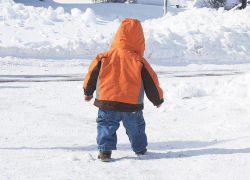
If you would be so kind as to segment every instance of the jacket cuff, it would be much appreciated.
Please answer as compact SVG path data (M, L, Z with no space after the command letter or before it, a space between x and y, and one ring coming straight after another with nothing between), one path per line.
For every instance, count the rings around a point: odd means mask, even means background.
M164 99L162 99L153 103L156 107L157 106L163 103L164 101Z
M84 90L84 95L87 96L92 96L94 94L89 94L87 93L85 88L83 88Z

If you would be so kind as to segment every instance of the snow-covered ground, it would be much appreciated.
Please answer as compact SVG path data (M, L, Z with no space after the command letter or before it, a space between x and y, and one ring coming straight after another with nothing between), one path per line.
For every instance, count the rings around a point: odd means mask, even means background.
M235 180L248 180L250 175L250 25L249 21L250 11L249 7L242 11L229 11L206 9L177 9L169 7L169 13L162 18L162 8L158 1L151 5L147 5L146 0L140 0L140 4L85 4L91 1L80 4L80 0L74 0L72 5L65 0L49 0L42 2L35 0L0 0L0 180L24 180L49 179L53 180L136 179L149 179L208 180L212 179ZM146 99L144 114L147 125L146 130L149 142L147 155L140 157L135 156L131 149L124 128L121 126L118 132L118 150L113 152L113 159L111 163L101 163L97 158L96 139L96 124L97 108L83 100L82 82L88 67L95 54L109 49L110 43L120 22L125 17L141 19L146 39L146 49L145 56L157 72L164 95L165 101L161 108L157 109Z
M49 179L53 180L72 179L165 179L195 180L208 179L216 179L231 180L235 179L246 180L250 175L250 73L250 64L234 65L203 65L191 64L187 66L153 66L158 75L164 94L165 102L160 109L155 108L146 98L144 114L147 125L146 130L149 142L147 155L140 157L135 156L130 147L129 141L122 124L118 132L118 150L113 152L113 159L111 163L103 163L97 160L96 131L96 124L97 108L83 100L82 80L90 62L83 59L63 61L59 60L52 60L22 59L8 57L0 59L0 82L5 82L0 84L0 110L1 114L0 129L0 180L6 180Z

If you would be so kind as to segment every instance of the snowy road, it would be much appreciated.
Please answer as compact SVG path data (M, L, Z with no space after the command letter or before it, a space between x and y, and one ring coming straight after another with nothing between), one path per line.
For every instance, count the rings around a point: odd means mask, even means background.
M164 91L165 104L159 109L155 109L146 98L144 114L147 125L147 132L149 143L147 156L136 157L130 148L129 142L122 124L118 132L118 151L113 151L113 161L109 163L102 163L96 159L97 155L96 144L96 125L95 121L97 110L91 103L83 102L82 79L90 61L75 60L65 61L22 60L18 59L9 61L1 60L0 79L6 83L0 83L0 112L1 116L0 127L0 180L15 179L50 179L54 180L69 179L184 179L239 179L246 180L250 175L250 122L249 83L250 77L248 73L250 69L250 64L234 65L199 65L177 66L166 66L152 65L158 74L161 85Z
M81 73L77 74L73 73L75 74L55 74L37 75L33 74L21 75L12 75L14 74L8 75L0 75L0 83L15 82L52 82L73 81L83 81L84 77L85 77L85 73ZM230 76L244 74L248 72L248 69L240 69L236 70L232 69L221 69L217 70L209 69L204 70L195 70L187 71L179 70L181 71L175 70L156 71L156 72L160 77L171 78L178 77L182 78L189 77L201 77L226 76Z
M0 75L0 83L13 82L53 82L70 81L82 81L84 76L84 74L50 74L48 75Z

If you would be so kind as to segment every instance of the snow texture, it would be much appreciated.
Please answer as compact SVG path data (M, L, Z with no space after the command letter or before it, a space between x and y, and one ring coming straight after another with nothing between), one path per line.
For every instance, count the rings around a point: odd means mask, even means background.
M66 58L93 57L98 53L108 50L118 26L122 19L130 16L129 8L136 6L141 6L142 10L149 5L121 4L122 8L127 9L122 16L107 20L102 19L93 9L87 8L83 11L77 8L72 8L69 14L62 6L55 9L50 6L48 8L40 7L26 6L22 4L17 4L10 0L2 0L0 19L0 53L4 56L31 57L41 58L45 57L56 58ZM145 58L164 59L167 61L183 61L190 62L194 61L213 62L250 62L250 22L245 20L250 16L250 10L249 6L245 10L239 11L225 11L222 8L218 10L205 8L199 9L194 8L177 10L170 7L169 12L165 17L141 21L144 30L146 41ZM108 7L109 4L100 5ZM143 19L141 15L137 19Z
M69 180L105 180L120 179L163 180L167 179L186 180L245 180L250 178L250 64L250 24L248 20L250 16L249 6L243 11L228 11L203 8L191 8L179 9L169 6L167 15L162 17L162 8L160 0L151 1L139 0L139 4L107 3L93 4L88 0L81 4L80 0L72 0L70 5L68 0L46 0L42 2L34 0L0 0L0 180ZM119 24L125 17L141 19L146 41L145 56L156 72L166 100L159 109L154 107L145 96L144 114L149 145L145 156L137 157L131 149L129 140L122 125L118 131L118 150L112 152L112 161L104 164L97 159L96 126L97 108L91 103L84 102L82 84L90 63L96 54L108 50Z
M83 102L82 80L87 71L90 60L81 59L59 60L52 60L24 59L7 57L0 59L0 81L6 83L0 83L0 111L1 115L0 128L0 180L10 179L27 180L46 179L50 180L77 179L91 180L96 179L104 180L113 179L139 179L148 180L152 179L205 180L215 179L226 180L240 179L245 180L250 176L249 170L250 166L250 102L249 89L250 75L250 64L230 65L203 65L191 64L187 66L165 66L153 65L153 69L157 72L161 86L164 92L165 101L161 108L157 109L145 98L145 104L144 115L149 145L147 155L137 157L131 149L129 140L122 125L117 132L118 138L118 150L112 153L112 163L102 163L97 158L98 151L96 144L96 126L97 108L91 103Z

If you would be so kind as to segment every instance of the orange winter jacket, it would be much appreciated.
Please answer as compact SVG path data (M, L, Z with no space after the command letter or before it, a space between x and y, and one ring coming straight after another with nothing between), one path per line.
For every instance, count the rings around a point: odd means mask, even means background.
M94 105L100 108L109 110L125 112L132 112L142 110L143 108L144 91L151 102L156 106L163 103L163 92L159 85L157 76L149 64L143 57L145 47L145 43L143 31L140 21L126 18L121 23L109 50L103 53L97 55L89 67L89 70L84 80L84 86L83 84L84 91L87 96L93 95L93 94L96 89L96 97Z

